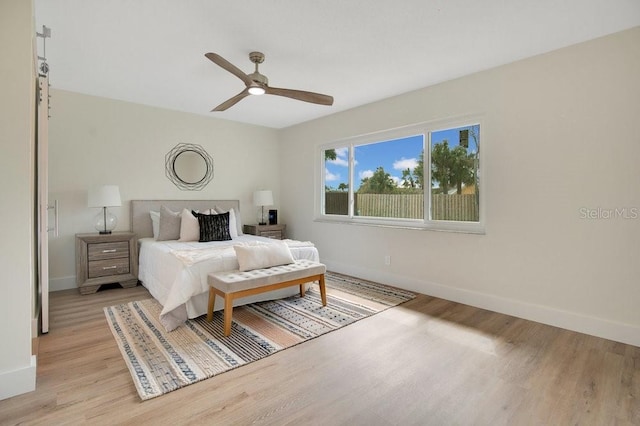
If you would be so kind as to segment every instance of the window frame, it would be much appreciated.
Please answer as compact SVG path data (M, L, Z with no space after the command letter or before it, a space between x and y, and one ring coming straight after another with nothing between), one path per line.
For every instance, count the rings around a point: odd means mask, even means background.
M316 204L314 221L322 222L401 228L405 229L428 230L481 234L485 234L486 172L485 174L486 141L484 137L484 120L481 114L467 116L420 123L351 137L319 145L317 151L317 162L320 170L316 174L315 196ZM424 217L420 219L384 218L354 215L354 159L354 146L390 141L417 135L423 135L424 169ZM483 148L479 150L478 159L479 163L478 174L482 179L482 184L477 187L480 191L479 204L479 222L431 220L431 138L432 133L471 125L479 125L479 139ZM349 184L348 193L348 215L325 214L325 195L326 173L324 151L337 148L348 148L348 180Z

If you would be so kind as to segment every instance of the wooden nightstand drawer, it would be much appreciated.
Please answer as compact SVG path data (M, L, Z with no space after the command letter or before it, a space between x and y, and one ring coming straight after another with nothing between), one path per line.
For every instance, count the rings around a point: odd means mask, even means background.
M280 231L261 231L259 235L267 238L276 239L283 239L282 236L282 232Z
M129 256L121 258L92 261L88 263L88 274L89 278L94 278L106 276L125 274L129 274Z
M138 262L137 239L135 234L130 232L115 232L111 234L88 233L82 234L76 234L76 283L81 294L88 294L95 293L104 284L118 283L123 287L133 287L137 285Z
M273 239L286 239L286 225L282 224L277 224L275 225L244 225L243 230L245 234L249 234Z
M129 256L129 244L126 240L121 242L101 243L92 243L88 244L88 260L91 261L127 257Z

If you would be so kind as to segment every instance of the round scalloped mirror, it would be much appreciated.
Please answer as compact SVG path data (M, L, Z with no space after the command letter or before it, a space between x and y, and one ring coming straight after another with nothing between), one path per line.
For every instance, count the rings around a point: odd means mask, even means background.
M201 190L213 179L213 160L205 150L200 145L180 143L165 155L165 166L166 176L179 188L183 190Z

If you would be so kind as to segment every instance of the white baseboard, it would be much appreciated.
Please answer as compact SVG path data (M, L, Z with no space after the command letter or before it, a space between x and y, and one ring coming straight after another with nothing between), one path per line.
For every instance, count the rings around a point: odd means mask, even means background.
M67 276L69 277L53 278L49 279L49 292L64 290L77 288L76 280L76 276Z
M6 399L14 396L33 391L35 390L36 382L36 355L31 355L31 363L29 366L0 374L0 400Z
M632 325L589 316L545 306L532 304L488 294L443 285L437 283L422 281L385 272L362 268L322 259L328 270L399 287L405 289L432 296L508 315L603 338L636 346L640 346L640 327Z

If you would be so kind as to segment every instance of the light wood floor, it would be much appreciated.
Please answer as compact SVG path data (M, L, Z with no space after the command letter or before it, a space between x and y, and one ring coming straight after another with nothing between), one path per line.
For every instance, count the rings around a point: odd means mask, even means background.
M82 297L74 290L51 293L51 325L49 334L39 338L37 391L0 401L0 424L155 424L213 424L426 425L522 425L613 425L640 424L640 348L506 316L456 303L425 296L251 364L148 401L140 401L105 319L101 307L149 297L141 286L131 289L110 289Z

